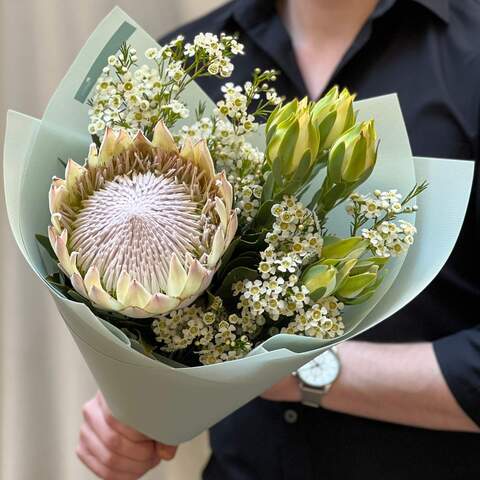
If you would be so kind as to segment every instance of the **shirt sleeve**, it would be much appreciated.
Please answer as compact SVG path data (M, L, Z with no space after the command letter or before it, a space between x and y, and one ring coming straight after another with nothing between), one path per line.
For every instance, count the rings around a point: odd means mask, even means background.
M449 387L457 401L466 414L480 427L480 324L474 328L463 330L435 341L433 343L434 350L441 370Z

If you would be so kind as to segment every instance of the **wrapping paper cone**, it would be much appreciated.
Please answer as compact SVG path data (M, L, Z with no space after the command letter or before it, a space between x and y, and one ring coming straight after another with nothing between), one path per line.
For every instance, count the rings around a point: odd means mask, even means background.
M415 297L437 274L447 259L456 241L464 218L473 176L473 162L412 157L397 96L389 95L355 103L360 119L374 118L381 141L376 169L359 191L396 188L402 192L409 191L415 183L426 179L430 185L418 200L419 211L415 220L418 231L415 243L407 255L389 263L389 272L373 297L366 303L344 309L345 333L342 337L326 340L281 334L274 336L256 348L246 358L208 366L188 367L168 361L155 361L135 351L121 331L97 318L85 304L74 302L64 297L44 280L54 265L42 255L34 234L45 234L49 223L48 194L51 177L62 173L58 158L72 158L81 163L87 154L90 140L87 134L88 115L86 101L109 55L114 54L125 40L141 52L157 43L119 9L114 9L91 36L54 94L41 121L12 111L8 113L4 157L5 192L8 215L14 237L27 262L49 289L61 314L116 418L159 441L174 445L190 439L217 422L326 349L358 334L390 316ZM345 212L340 208L330 214L328 229L339 235L347 234L348 222ZM207 114L213 107L212 101L193 82L182 99L194 108L200 100L207 103ZM263 139L261 130L251 141L261 146ZM442 212L441 220L436 212Z

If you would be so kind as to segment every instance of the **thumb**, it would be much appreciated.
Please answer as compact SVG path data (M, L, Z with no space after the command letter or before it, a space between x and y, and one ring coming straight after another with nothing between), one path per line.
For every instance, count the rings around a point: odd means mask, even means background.
M169 460L173 459L176 453L178 447L176 446L168 445L158 442L156 442L156 446L155 444L157 454L160 459L165 460Z

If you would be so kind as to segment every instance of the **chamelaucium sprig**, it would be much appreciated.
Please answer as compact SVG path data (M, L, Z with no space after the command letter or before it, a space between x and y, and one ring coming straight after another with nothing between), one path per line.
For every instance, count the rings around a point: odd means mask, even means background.
M416 212L419 208L415 205L408 205L412 200L428 188L428 183L425 181L420 184L416 184L402 201L402 195L395 190L391 190L388 192L374 191L373 195L361 195L356 192L350 195L350 202L346 207L347 212L352 216L352 220L350 230L350 235L355 236L360 228L364 226L369 220L374 219L376 220L372 228L376 228L380 224L385 221L392 221L400 214L408 214Z
M122 45L119 54L110 56L108 62L97 82L94 95L89 101L90 108L89 113L90 118L89 133L97 139L101 137L107 126L127 129L128 133L135 134L139 128L150 139L153 133L153 128L160 119L170 128L180 119L189 117L189 109L180 99L181 94L190 83L205 75L226 78L230 76L233 70L232 57L243 53L243 45L238 42L234 36L203 33L196 36L193 43L185 43L184 36L179 36L165 46L149 48L145 53L145 58L154 64L138 66L137 50L126 44Z
M362 227L361 236L369 241L369 250L376 256L386 258L399 255L407 251L409 246L413 244L416 229L411 223L404 220L395 221L400 214L412 214L419 208L415 205L408 205L412 200L423 192L429 185L425 181L420 184L415 185L402 201L402 194L395 190L391 190L387 192L376 190L371 194L363 195L356 193L350 194L350 201L345 208L352 217L350 232L353 238ZM372 225L368 228L362 228L370 221Z

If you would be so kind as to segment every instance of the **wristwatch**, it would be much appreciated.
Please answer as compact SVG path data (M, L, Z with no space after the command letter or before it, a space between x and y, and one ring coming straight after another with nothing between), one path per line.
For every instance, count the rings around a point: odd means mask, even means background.
M302 403L307 406L316 407L320 406L322 397L327 393L331 386L338 377L341 370L340 359L334 346L320 355L297 370L294 374L299 379L299 384L302 395Z

